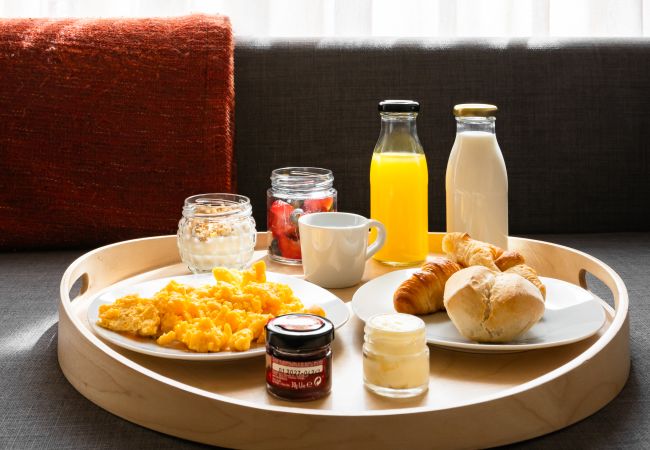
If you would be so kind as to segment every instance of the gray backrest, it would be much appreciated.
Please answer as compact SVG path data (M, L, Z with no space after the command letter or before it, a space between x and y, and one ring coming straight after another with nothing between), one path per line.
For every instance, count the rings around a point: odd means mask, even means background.
M379 130L378 101L391 98L416 99L422 104L417 128L429 163L430 230L444 230L444 175L455 132L452 105L465 102L486 102L498 104L497 135L509 173L510 233L630 231L650 229L645 218L650 190L650 166L647 146L650 141L650 40L600 40L370 41L348 40L284 41L239 39L236 44L235 61L236 108L236 153L239 192L251 197L259 230L266 227L265 191L270 186L269 175L273 168L298 165L332 168L339 193L339 209L369 215L369 164Z

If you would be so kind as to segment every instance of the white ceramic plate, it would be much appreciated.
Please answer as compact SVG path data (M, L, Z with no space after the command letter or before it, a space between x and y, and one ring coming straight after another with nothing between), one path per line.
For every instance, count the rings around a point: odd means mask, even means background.
M195 286L214 284L214 278L211 273L196 275L188 275L164 278L127 286L117 286L113 289L101 293L91 303L88 309L87 318L95 333L112 343L126 349L145 354L164 358L190 360L228 360L248 358L265 354L265 349L262 344L243 352L230 352L198 353L185 350L165 347L157 345L153 340L133 338L108 330L97 325L99 305L113 303L116 299L129 294L138 294L143 297L150 297L173 279L180 283ZM349 309L340 299L328 291L320 287L301 279L271 272L267 272L267 280L289 285L295 294L306 307L317 305L323 308L328 319L338 328L345 324L349 318Z
M547 294L545 303L546 309L541 320L517 340L506 344L495 344L477 343L463 337L457 330L445 312L441 312L420 317L425 321L427 342L439 346L474 352L511 352L564 345L585 339L595 334L605 322L605 312L597 299L589 292L573 284L553 278L539 277L546 286ZM353 312L364 322L376 314L396 312L393 306L393 293L403 281L409 278L417 269L406 269L388 273L370 281L357 290L352 301Z

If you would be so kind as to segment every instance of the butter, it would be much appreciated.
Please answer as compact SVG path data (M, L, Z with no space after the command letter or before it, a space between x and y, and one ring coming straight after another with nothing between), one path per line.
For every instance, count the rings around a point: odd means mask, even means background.
M396 313L378 315L369 319L365 327L363 354L364 383L368 389L380 395L391 397L409 397L421 394L428 389L429 375L429 350L426 344L425 325L421 319L412 315Z

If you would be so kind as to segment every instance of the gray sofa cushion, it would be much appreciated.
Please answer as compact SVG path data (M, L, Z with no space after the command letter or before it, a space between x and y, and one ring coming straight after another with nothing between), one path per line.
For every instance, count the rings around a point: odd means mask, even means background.
M235 150L238 167L238 191L252 198L255 217L263 230L266 223L265 193L272 168L294 165L322 166L333 169L339 194L339 209L369 214L369 169L371 154L379 132L377 101L388 98L412 98L422 102L418 131L429 162L430 230L444 230L444 172L456 129L451 110L454 104L469 101L491 102L498 105L497 134L506 161L510 183L510 228L512 233L625 231L649 229L645 216L650 185L650 159L647 148L650 141L650 39L586 41L577 40L391 41L290 41L238 39L235 54L236 114Z

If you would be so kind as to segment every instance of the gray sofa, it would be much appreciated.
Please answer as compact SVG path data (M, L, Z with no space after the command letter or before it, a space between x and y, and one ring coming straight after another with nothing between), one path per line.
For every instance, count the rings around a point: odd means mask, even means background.
M430 230L444 229L444 171L456 128L450 111L455 104L473 100L498 104L497 134L507 165L510 182L510 226L512 234L531 236L583 250L606 262L624 278L630 295L632 368L628 384L615 400L590 418L560 431L511 448L648 448L650 444L650 363L648 357L650 346L650 228L645 220L650 186L650 161L646 150L650 137L650 43L649 39L586 41L572 40L462 41L263 41L239 39L235 50L237 191L251 197L259 230L265 228L265 194L272 168L301 164L332 168L339 193L339 209L368 214L368 173L371 153L379 131L376 103L383 98L413 98L422 103L418 132L428 157L430 178ZM0 380L0 448L186 448L203 447L145 429L113 416L83 398L65 381L56 361L56 310L59 282L64 269L83 251L0 253L0 309L3 313L0 334L1 375ZM603 286L591 279L594 290L605 298L612 298Z
M235 61L236 105L236 153L239 191L251 197L257 222L265 223L265 196L271 169L291 165L314 165L332 168L339 193L339 209L367 214L370 205L368 176L371 154L379 132L378 101L389 98L415 99L421 102L418 130L429 164L430 230L444 230L444 173L456 130L452 110L455 103L488 102L498 105L496 133L505 158L509 179L510 230L514 234L537 233L571 233L650 230L645 219L650 188L650 160L647 149L650 138L650 40L566 41L372 41L243 41L237 42Z

